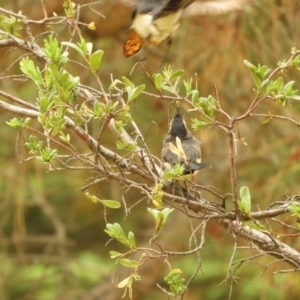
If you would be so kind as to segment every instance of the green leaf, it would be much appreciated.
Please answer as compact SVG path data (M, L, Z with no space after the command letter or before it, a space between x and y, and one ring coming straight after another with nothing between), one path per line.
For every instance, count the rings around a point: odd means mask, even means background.
M168 275L164 278L164 281L168 284L173 295L173 297L176 297L183 293L187 288L184 283L185 281L185 280L182 276L182 271L179 269L172 269Z
M261 84L262 82L260 77L256 75L254 75L254 82L257 88L260 89L261 88Z
M276 82L277 92L280 93L281 93L282 90L284 85L284 81L283 81L282 77L279 77Z
M139 262L135 260L133 260L122 258L123 259L119 259L121 260L119 261L121 265L126 266L124 267L137 268L139 266Z
M81 55L84 60L88 63L89 63L88 58L87 60L86 54L79 46L73 43L69 42L62 42L61 44L69 47L76 51L77 53Z
M253 222L254 221L248 222L244 222L246 223L243 225L248 226L251 228L254 229L261 231L269 232L269 230L264 224L263 225L260 221L256 220Z
M131 101L137 98L140 94L145 88L145 85L144 84L137 87L134 87L134 88L130 86L127 86L126 88L128 95L128 101Z
M246 60L243 61L246 66L250 69L252 69L256 67L248 61Z
M159 90L161 90L161 87L163 82L163 78L161 74L155 74L153 75L154 79L154 83L155 87Z
M115 251L109 251L110 257L113 259L118 257L122 255L123 254Z
M64 142L68 144L70 144L70 135L68 134L64 134L61 130L59 138Z
M103 108L103 104L102 103L98 101L94 101L93 106L93 116L96 118L102 118L104 110Z
M269 72L271 70L269 69L265 66L260 66L259 64L258 69L256 73L260 78L262 81Z
M270 81L269 79L264 79L266 80L262 81L261 88L265 88L269 85Z
M204 116L201 119L201 120L193 118L191 119L192 123L192 126L193 130L197 130L210 125L213 123Z
M249 188L246 186L242 186L239 191L240 195L241 201L239 201L239 206L242 212L248 215L250 214L251 210L251 198Z
M22 36L17 32L23 29L23 18L17 18L13 16L9 16L9 17L2 15L0 15L0 29L13 35L17 37Z
M99 198L99 202L100 202L105 206L113 209L117 209L121 207L121 205L119 201L111 200L100 200Z
M288 98L299 101L300 100L300 96L298 95L294 95L292 96L291 96Z
M141 85L135 88L133 91L131 98L131 100L136 99L141 93L145 88L145 84Z
M129 285L130 287L132 283L132 277L130 277L132 276L128 277L121 281L117 286L119 288L124 288L124 287Z
M40 70L38 67L36 67L33 61L28 58L30 57L25 57L27 58L23 58L20 63L20 68L22 72L26 75L33 81L34 81L37 86L41 86L44 85L44 81Z
M171 74L170 79L170 80L174 78L179 77L185 73L184 70L177 70Z
M136 248L135 238L134 233L130 231L128 234L128 240L132 247L132 248Z
M163 196L162 187L163 189L163 184L161 183L156 183L154 187L153 186L152 195L152 201L155 206L159 208L162 208L163 206L162 198Z
M296 81L290 81L283 87L282 92L290 91L293 86L295 82Z
M123 299L126 295L128 290L128 296L130 300L134 299L133 298L133 294L132 285L133 280L141 280L140 276L136 273L133 273L128 277L121 281L117 286L119 288L125 288L125 291L122 297Z
M183 82L186 92L186 96L188 97L192 91L192 81L193 83L192 77L191 79L185 80Z
M113 200L104 200L100 199L94 195L91 195L87 192L84 193L86 197L93 201L94 203L99 202L103 204L104 206L115 209L120 208L121 206L120 202Z
M115 89L118 84L124 84L124 83L117 79L113 81L109 87L109 90L111 90Z
M135 86L129 79L124 76L123 75L122 79L126 86L133 88L135 88Z
M160 231L164 226L167 220L168 216L174 209L166 208L165 208L161 211L154 209L148 208L147 210L151 213L154 218L156 227L154 237L156 237Z
M125 144L120 141L117 141L116 144L117 149L124 150L134 151L136 149L135 147L136 145L129 143L127 143Z
M91 71L95 74L97 73L99 68L100 68L100 65L104 51L100 50L96 50L90 57L90 65Z
M135 246L132 245L132 241L129 241L126 236L121 226L117 223L112 224L108 223L107 222L106 227L107 229L104 230L109 236L115 239L121 243L132 249L135 249Z
M300 218L300 203L293 201L295 202L291 202L289 205L287 210L291 212L293 216L298 216L296 217Z
M176 164L170 168L166 168L161 176L162 179L167 180L184 180L190 178L190 175L183 175L183 174L185 170L185 166L182 164Z
M193 90L192 93L192 103L194 104L198 102L199 98L199 94L198 90Z

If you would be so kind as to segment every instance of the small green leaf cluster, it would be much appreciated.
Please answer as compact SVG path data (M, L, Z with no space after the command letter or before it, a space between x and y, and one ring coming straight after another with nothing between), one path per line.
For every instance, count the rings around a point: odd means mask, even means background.
M197 88L193 89L193 79L189 79L183 81L187 98L191 97L192 102L195 108L194 110L200 110L202 113L201 119L196 119L192 120L193 124L193 129L198 129L212 124L215 117L215 112L217 108L217 103L216 99L212 96L204 97L200 97ZM164 69L162 73L154 74L153 76L155 87L160 91L164 90L169 92L174 95L178 96L180 90L179 85L180 80L185 71L179 70L173 71L171 67L169 66Z
M193 89L193 81L194 80L190 79L183 82L187 93L186 97L190 97L191 95L192 104L193 104L195 108L194 110L199 110L203 113L200 119L197 119L193 118L192 121L192 129L197 130L210 125L212 124L215 118L215 113L218 107L217 106L217 101L214 97L210 95L207 97L201 97L200 98L198 89Z
M129 79L124 76L122 78L123 83L125 84L128 97L128 102L129 102L137 98L145 88L145 84L141 85L136 87Z
M121 109L117 110L115 110L113 114L114 116L116 128L119 130L121 130L122 127L126 126L127 123L133 120L131 115L129 111L130 110L130 106L128 105L124 105ZM117 103L119 104L119 102L114 102ZM114 107L116 107L115 105Z
M164 281L168 284L173 295L173 297L176 297L183 293L187 288L185 284L184 285L185 280L182 276L182 271L179 269L172 269L168 275L164 278Z
M66 16L70 18L74 18L75 16L76 11L75 7L76 9L76 4L70 0L64 0L63 5Z
M292 215L296 216L300 218L300 203L298 202L291 202L289 206L288 207L288 211L292 212Z
M293 90L293 86L295 83L295 81L290 81L285 84L283 78L278 76L277 80L271 81L267 88L267 89L266 93L271 95L277 103L278 103L284 106L289 99L298 100L300 100L300 96L298 95L297 94L298 90Z
M177 96L179 92L179 81L184 73L184 71L182 70L173 71L170 66L166 67L165 67L162 73L154 74L153 77L155 86L159 91L164 90L169 92Z
M132 143L126 143L126 144L120 141L117 141L116 144L117 149L122 150L127 150L131 152L136 150L136 145Z
M183 175L185 168L186 167L182 164L176 164L170 168L166 168L163 173L161 177L162 179L167 180L184 180L190 177L190 175Z
M65 127L66 122L64 118L67 112L73 113L72 105L79 93L77 86L79 82L79 77L74 77L69 73L65 71L65 67L68 60L68 53L62 49L62 46L59 46L57 39L50 35L48 39L43 41L45 46L43 50L49 59L48 66L43 74L38 67L35 66L34 62L27 57L20 62L21 71L31 79L36 85L38 89L37 105L38 105L40 113L38 119L49 132L54 136L61 132Z
M127 93L127 103L125 104L128 104L133 100L137 98L143 91L145 88L145 84L143 84L139 86L135 86L135 84L126 77L124 75L122 78L122 81L118 79L114 80L110 86L109 89L111 90L115 89L118 91L120 91L118 87L118 85L120 85L124 88Z
M36 158L39 160L48 163L55 158L57 154L57 151L58 150L49 148L50 147L43 148L43 141L36 141L36 137L32 135L30 135L28 141L29 142L25 142L25 146L30 150L29 152L30 154L34 154L38 152L41 155Z
M27 57L22 59L20 63L21 71L32 80L37 87L37 105L39 109L38 121L42 124L44 129L53 137L59 134L59 138L66 143L70 144L70 135L63 132L66 125L66 116L71 117L79 125L81 125L87 109L83 106L76 105L76 100L79 94L78 83L79 85L79 77L73 77L70 73L65 70L69 53L63 49L63 46L68 46L78 51L85 59L88 63L93 73L95 73L99 67L103 53L103 51L97 51L92 54L92 44L82 40L77 45L70 43L64 43L60 44L56 38L51 35L44 41L44 46L43 50L47 58L47 66L43 72L35 64L32 60ZM47 149L41 149L41 143L32 139L26 144L32 154L33 152L40 151L41 155L40 159L48 162L54 158L56 154L56 150ZM93 114L95 118L102 117L105 112L109 114L114 111L119 103L110 103L106 106L95 101ZM22 121L15 118L6 124L17 129L23 128L27 126L28 120ZM119 114L120 120L126 120L130 119L130 115L128 116L128 109L122 109ZM123 125L118 124L119 128Z
M93 44L85 41L85 40L81 38L80 42L76 44L69 42L64 42L61 44L69 47L76 51L84 60L88 65L89 66L92 73L96 75L100 67L100 66L104 52L103 50L97 50L94 52L92 52L93 46Z
M25 120L21 119L23 118L19 119L15 117L16 118L11 119L10 121L6 121L6 124L12 128L15 129L19 129L17 130L24 128L26 128L28 125L31 119L32 118L26 118Z
M40 150L40 154L42 154L38 157L37 158L38 160L48 163L53 159L54 159L57 154L57 150L56 149L52 149L48 147L45 148Z
M245 60L244 59L244 64L251 70L254 76L254 82L258 90L258 92L268 84L269 80L270 79L265 79L267 75L271 70L269 69L265 66L259 66L261 65L256 66L250 63L249 61Z
M197 130L210 125L213 124L215 117L215 113L217 109L217 101L214 97L210 95L207 97L200 97L199 95L199 91L196 89L191 90L191 82L185 82L185 85L188 95L191 95L192 99L192 102L195 108L194 110L199 110L202 112L202 116L198 119L194 118L192 118L192 126L193 130Z
M115 239L126 246L132 249L136 249L135 239L134 235L131 231L129 232L127 238L121 226L117 223L112 224L108 223L106 226L107 229L104 230L109 236Z
M44 51L47 62L46 68L42 71L32 60L27 57L22 59L20 63L20 68L23 73L30 78L37 88L37 105L39 109L38 121L42 124L44 130L52 137L58 136L64 142L70 145L70 135L64 133L68 116L80 127L85 121L93 119L109 120L114 119L117 130L121 130L128 122L132 121L129 102L138 97L144 89L146 85L136 86L128 79L123 76L123 81L116 81L113 85L121 82L128 95L128 102L124 105L122 101L114 101L110 98L106 99L105 103L94 99L92 108L88 106L86 101L78 105L78 98L80 93L79 82L79 77L74 77L65 69L68 62L69 53L68 48L75 50L84 60L90 68L91 72L96 75L100 65L104 51L100 50L93 52L93 44L85 42L84 38L77 43L65 42L59 43L57 39L51 34L44 42ZM17 129L26 127L27 121L18 121L18 119L13 119L7 125ZM40 150L38 142L29 141L28 146L32 152ZM129 144L125 145L119 144L119 148L127 149L131 151L135 149L134 145ZM51 155L47 155L49 151L44 150L43 160L48 161Z
M68 52L64 51L63 50L62 46L59 46L59 43L57 39L52 36L54 35L49 35L48 40L46 38L44 41L44 46L43 50L52 63L56 65L60 71L64 68L68 61Z
M116 264L118 263L125 267L132 269L131 274L117 285L118 288L125 288L124 297L128 292L130 300L132 298L132 292L133 294L132 284L134 280L139 280L141 279L137 272L139 267L147 260L149 253L143 249L136 248L135 238L133 233L129 232L127 237L121 226L117 223L112 224L108 223L104 231L111 237L131 249L131 251L123 254L119 252L115 251L110 251L109 254L112 259L117 259ZM154 239L165 224L169 215L174 209L166 208L162 210L152 209L148 208L148 210L154 218L156 227L155 230ZM181 274L179 274L178 270L172 270L165 280L170 286L171 291L175 295L177 295L185 290L183 285L184 279L181 278ZM140 250L143 250L140 260L136 260L125 258L127 256L132 254L132 252L136 252Z
M295 81L290 81L285 83L282 77L278 77L277 79L271 80L271 76L267 77L267 76L271 70L264 66L259 66L261 65L256 66L252 64L246 60L244 60L244 64L252 71L254 78L254 82L256 86L256 94L259 96L270 96L278 103L284 106L289 99L300 100L300 96L296 94L299 91L293 88ZM289 62L289 66L292 66L299 69L300 63L300 57L296 56L294 59ZM284 68L288 67L286 62L281 62L280 67Z
M297 218L297 227L300 231L300 203L298 202L293 201L293 203L292 201L288 207L288 212L289 210L292 214L292 216L296 216Z
M43 145L43 141L38 141L37 143L36 138L36 137L32 135L30 135L28 140L29 141L25 143L25 146L30 150L29 152L30 154L34 154L37 153L37 152L42 150Z
M199 93L198 90L193 90L192 93L192 102L196 108L197 108L203 111L204 115L210 118L214 118L216 116L214 115L217 108L217 102L215 98L214 97L210 95L207 97L199 97Z
M57 150L46 147L47 148L43 148L43 141L36 141L36 137L32 135L30 135L28 141L29 142L25 142L25 146L30 150L29 153L32 154L39 152L40 154L41 155L36 158L39 160L45 162L49 162L54 158L55 158L57 154ZM19 130L23 128L28 128L28 125L31 119L29 118L24 119L26 120L15 118L14 118L9 121L6 122L7 125L14 129L18 129Z
M120 108L119 107L121 103L118 101L114 102L110 100L109 100L107 104L98 101L94 101L93 106L93 115L92 113L93 118L98 119L107 119L114 118L116 127L119 130L125 126L128 122L132 121L132 118L130 112L130 107L129 105L125 105Z
M21 31L23 27L23 22L22 18L17 18L13 16L8 16L0 15L0 29L14 36L18 37L20 36L19 31ZM5 39L8 37L4 35L6 34L0 34L0 41L1 39Z
M131 300L133 297L133 293L132 284L134 280L139 280L141 279L137 272L137 270L140 265L140 261L124 258L125 254L115 251L110 251L109 253L111 258L113 259L117 258L117 262L124 266L128 268L134 269L130 276L121 281L117 286L119 288L125 288L123 297L126 297L127 291ZM130 248L131 250L136 251L136 247L134 234L130 231L127 237L125 234L121 226L117 223L112 224L108 223L106 226L107 230L104 230L109 236L115 239L124 245Z
M155 233L153 237L153 238L157 237L157 236L160 231L164 226L170 213L174 210L173 208L171 209L167 207L162 210L152 209L150 208L146 209L150 212L154 219L156 228L155 229Z

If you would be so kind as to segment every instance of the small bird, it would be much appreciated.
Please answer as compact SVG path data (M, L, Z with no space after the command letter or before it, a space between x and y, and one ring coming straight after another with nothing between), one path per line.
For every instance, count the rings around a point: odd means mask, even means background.
M135 55L141 50L143 46L154 47L166 39L170 39L179 26L179 19L182 14L184 8L185 8L195 1L193 0L135 0L136 9L133 15L133 21L129 35L124 45L123 51L125 56L128 57Z
M187 128L184 120L177 106L177 112L174 116L170 124L169 130L163 142L163 147L161 155L163 161L170 165L174 165L179 163L185 165L184 175L196 173L200 169L212 167L208 164L201 163L201 154L200 143L190 132ZM184 154L179 150L183 150Z

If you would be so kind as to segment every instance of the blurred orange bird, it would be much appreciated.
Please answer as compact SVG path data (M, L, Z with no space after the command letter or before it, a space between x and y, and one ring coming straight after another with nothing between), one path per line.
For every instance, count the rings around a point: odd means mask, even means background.
M126 57L130 57L136 54L141 50L143 46L154 47L166 39L170 39L179 26L179 19L182 15L183 9L190 5L195 0L136 0L135 3L136 9L133 15L133 20L129 35L124 45L124 54Z

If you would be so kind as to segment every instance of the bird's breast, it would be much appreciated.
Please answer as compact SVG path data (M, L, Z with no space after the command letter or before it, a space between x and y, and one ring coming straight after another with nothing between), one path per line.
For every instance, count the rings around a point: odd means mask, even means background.
M151 47L151 46L155 46L164 40L172 36L174 32L178 29L179 25L179 19L182 13L182 9L175 12L156 19L153 18L153 15L149 14L137 14L132 24L131 28L134 29L141 38L145 39L147 45Z

